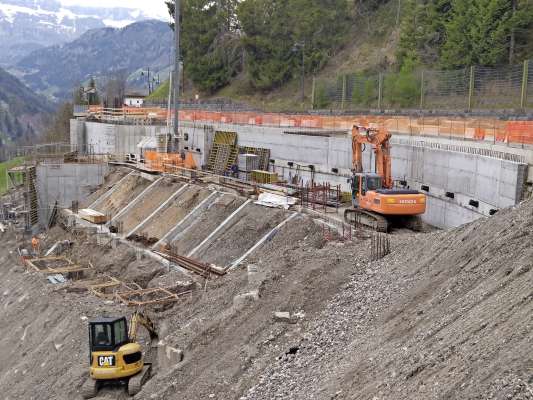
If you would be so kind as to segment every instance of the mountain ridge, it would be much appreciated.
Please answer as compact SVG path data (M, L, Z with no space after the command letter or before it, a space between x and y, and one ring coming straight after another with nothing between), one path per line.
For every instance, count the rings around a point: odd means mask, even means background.
M173 34L167 23L157 20L148 20L131 24L123 28L103 28L90 30L74 41L37 50L20 60L12 71L32 89L37 92L58 100L68 99L76 86L92 77L100 77L102 81L107 77L117 74L129 76L134 72L141 77L140 69L149 68L156 73L163 71L169 66Z
M113 8L109 7L88 7L71 5L65 6L56 0L0 0L0 37L6 38L0 42L0 66L7 67L13 65L32 51L42 48L75 40L90 29L109 27L120 28L135 22L156 18L163 19L163 16L124 7Z

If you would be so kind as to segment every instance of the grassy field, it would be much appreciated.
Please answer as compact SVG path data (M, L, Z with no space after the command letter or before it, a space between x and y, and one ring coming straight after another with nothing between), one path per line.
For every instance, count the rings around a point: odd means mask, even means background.
M4 194L7 190L7 170L14 167L18 166L22 164L24 160L22 157L20 157L1 163L0 164L0 194Z

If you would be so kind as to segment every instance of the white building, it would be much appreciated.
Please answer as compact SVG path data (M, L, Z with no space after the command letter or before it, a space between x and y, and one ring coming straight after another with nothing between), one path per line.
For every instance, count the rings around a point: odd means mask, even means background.
M129 94L125 95L124 100L124 105L130 107L142 107L144 103L144 100L146 96L139 94L135 93L133 94Z

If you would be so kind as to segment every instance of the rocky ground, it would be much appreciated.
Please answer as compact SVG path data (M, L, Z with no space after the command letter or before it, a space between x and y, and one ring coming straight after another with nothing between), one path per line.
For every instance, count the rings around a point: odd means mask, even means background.
M494 216L447 232L391 234L392 253L378 262L369 262L370 240L355 238L352 242L326 241L322 229L307 217L296 217L243 265L225 276L208 280L163 268L150 259L138 260L134 250L125 245L100 247L88 236L76 236L70 255L74 260L93 264L101 272L144 287L167 286L190 279L195 289L192 295L169 307L145 310L157 324L161 342L184 351L184 362L174 364L157 360L155 374L135 399L377 399L533 399L532 307L533 293L533 201L514 209L504 210ZM0 389L3 399L76 399L87 370L87 319L100 315L129 315L133 310L70 288L73 284L51 285L40 275L22 267L15 250L20 243L12 232L3 233L0 251L0 322ZM104 388L99 397L103 399L126 398L123 388ZM55 227L44 241L45 246L71 235Z

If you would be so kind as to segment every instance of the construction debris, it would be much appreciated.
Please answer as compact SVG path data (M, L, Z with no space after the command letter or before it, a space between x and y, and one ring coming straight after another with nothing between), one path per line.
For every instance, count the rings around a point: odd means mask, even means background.
M55 274L57 275L51 275L47 277L47 279L50 283L55 284L59 284L66 283L67 281L64 276L60 274Z
M271 193L259 193L258 200L253 203L264 206L272 208L279 208L287 210L292 206L297 203L297 199L292 197L284 196Z
M274 320L278 322L291 323L295 323L296 321L293 317L292 319L290 312L274 312L273 314Z
M228 268L221 268L216 266L212 264L204 263L194 259L187 257L168 251L155 251L155 253L182 267L203 277L207 278L211 275L224 276L227 272Z

